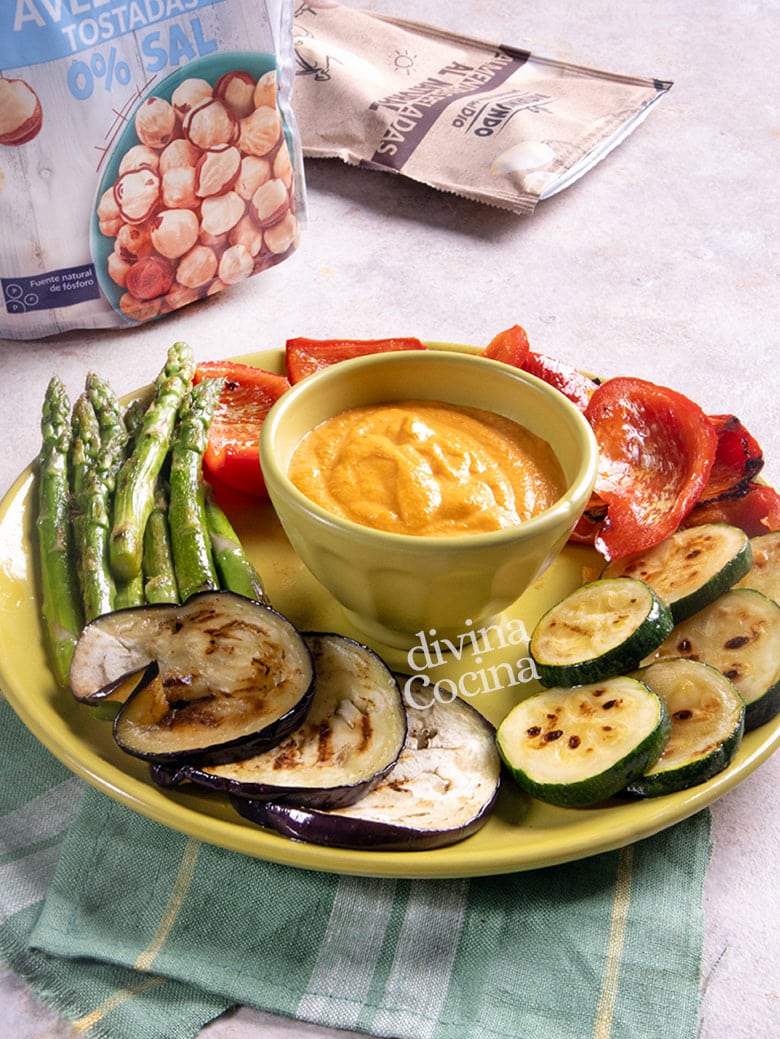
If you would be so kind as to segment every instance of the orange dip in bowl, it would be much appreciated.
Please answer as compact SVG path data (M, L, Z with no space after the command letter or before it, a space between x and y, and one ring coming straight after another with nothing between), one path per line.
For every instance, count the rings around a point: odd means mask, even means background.
M406 535L439 536L482 533L514 526L549 508L567 489L562 469L549 444L515 421L489 411L435 401L416 400L352 408L322 422L304 437L291 457L288 478L308 498L333 514L372 528Z

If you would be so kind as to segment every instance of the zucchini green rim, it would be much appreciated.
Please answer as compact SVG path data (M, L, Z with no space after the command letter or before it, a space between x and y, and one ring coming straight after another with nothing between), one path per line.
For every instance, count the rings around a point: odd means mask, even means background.
M633 578L622 577L592 581L576 589L544 614L534 628L529 645L529 654L536 667L540 682L546 687L583 685L630 672L671 634L674 624L669 607L648 584Z
M605 681L572 688L560 688L542 690L518 704L507 716L497 730L497 744L503 761L519 786L535 799L566 807L584 807L613 797L642 775L660 756L669 736L671 723L665 704L646 684L630 676L617 676Z
M678 623L702 609L728 590L749 572L753 561L750 538L740 528L724 523L712 523L681 529L653 547L607 564L601 577L633 577L650 585L670 608L674 622Z
M641 670L636 676L658 694L666 705L671 721L670 737L660 757L642 776L628 786L627 792L640 797L655 797L686 789L704 782L725 769L734 757L743 739L746 711L744 702L736 687L722 672L708 664L685 658L667 658L656 662Z

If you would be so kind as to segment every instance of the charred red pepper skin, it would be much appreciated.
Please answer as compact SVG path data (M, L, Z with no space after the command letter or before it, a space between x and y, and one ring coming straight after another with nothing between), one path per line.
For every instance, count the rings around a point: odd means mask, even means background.
M569 540L575 543L594 545L599 532L607 514L607 505L598 496L593 495L585 510L575 526Z
M701 502L713 501L725 495L731 496L738 493L753 481L764 466L763 452L758 442L746 428L737 416L730 414L710 416L718 436L718 443L714 463L708 482L701 495Z
M285 352L287 373L291 384L295 384L305 377L340 361L370 354L406 350L421 350L426 348L419 339L412 337L398 337L383 339L362 340L352 339L337 339L321 340L304 337L287 339Z
M740 494L697 505L686 518L684 526L692 526L716 522L726 523L739 527L751 538L780 529L780 495L773 487L764 484L752 483L744 488Z
M209 439L203 462L204 476L217 487L225 486L263 500L268 499L259 459L259 439L262 422L273 404L290 386L289 380L284 376L249 365L226 361L210 361L199 364L196 369L194 383L209 377L225 377L226 384L217 404L209 433Z
M595 545L607 559L619 558L658 543L676 530L697 502L708 480L714 462L718 439L715 427L698 405L678 392L641 379L622 377L606 381L594 391L585 412L599 445L600 467L594 492L608 505L606 517L595 538Z

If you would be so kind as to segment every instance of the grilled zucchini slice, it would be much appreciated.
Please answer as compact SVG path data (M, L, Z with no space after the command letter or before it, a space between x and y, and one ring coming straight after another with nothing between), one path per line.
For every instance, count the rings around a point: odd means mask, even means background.
M552 608L539 620L531 636L529 651L542 684L549 687L582 685L632 671L645 656L662 643L672 630L673 622L669 608L649 585L633 578L621 577L594 581L581 586Z
M780 605L780 530L751 538L752 566L749 572L734 587L754 589L761 592Z
M746 704L745 730L749 731L765 723L780 712L780 606L762 593L751 589L732 589L697 614L676 626L668 638L646 659L645 663L668 657L684 657L708 663L724 673L736 686Z
M695 660L670 658L660 660L641 670L637 676L664 700L671 720L670 737L660 757L642 776L628 786L628 792L641 797L654 797L689 788L706 781L726 768L738 750L744 732L745 704L737 688L722 672L711 666Z
M671 725L668 712L661 698L644 683L631 676L617 676L604 681L571 688L546 689L532 695L512 709L498 728L496 737L500 755L519 786L537 799L558 805L574 807L589 805L610 798L641 776L659 757L667 741Z
M680 622L706 606L728 590L750 570L752 559L751 543L745 532L734 526L722 523L711 523L679 530L652 548L609 563L602 573L602 577L631 577L644 581L669 605L675 624Z

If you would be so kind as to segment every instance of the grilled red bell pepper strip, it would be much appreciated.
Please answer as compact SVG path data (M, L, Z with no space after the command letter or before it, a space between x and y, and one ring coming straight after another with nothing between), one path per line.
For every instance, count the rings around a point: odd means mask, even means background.
M557 389L581 410L585 411L591 396L598 384L592 379L571 365L544 354L531 351L522 367L526 371L536 376Z
M575 404L580 410L584 410L596 385L594 381L574 367L545 354L539 353L531 350L527 334L521 326L515 325L496 335L482 352L482 356L503 362L530 373L556 388Z
M249 365L230 361L209 361L197 365L194 378L196 383L206 378L225 378L225 386L218 400L209 432L208 445L202 461L205 477L216 486L224 485L259 498L265 498L267 494L259 461L259 439L262 422L273 404L290 386L289 380L284 376Z
M594 430L601 459L594 492L607 504L607 514L595 538L595 545L607 559L619 558L654 545L676 530L698 500L712 470L718 439L714 426L699 406L678 392L638 378L618 377L607 381L596 389L590 399L585 414Z
M367 340L339 339L320 340L303 337L296 337L286 341L286 366L289 379L293 385L305 377L340 361L374 353L425 349L424 345L419 339L412 337L400 337Z
M523 368L530 351L530 345L526 331L520 326L516 324L497 334L482 352L482 356L508 364L518 368Z
M710 416L718 436L718 443L713 467L708 481L701 495L701 502L713 501L725 496L733 496L739 493L753 481L763 467L764 462L762 450L758 442L734 414Z
M607 515L607 505L594 493L570 536L570 541L577 543L593 545Z
M727 523L740 528L751 538L780 529L780 495L772 486L751 482L740 495L733 497L725 497L698 505L690 512L683 525L687 527L709 523Z

